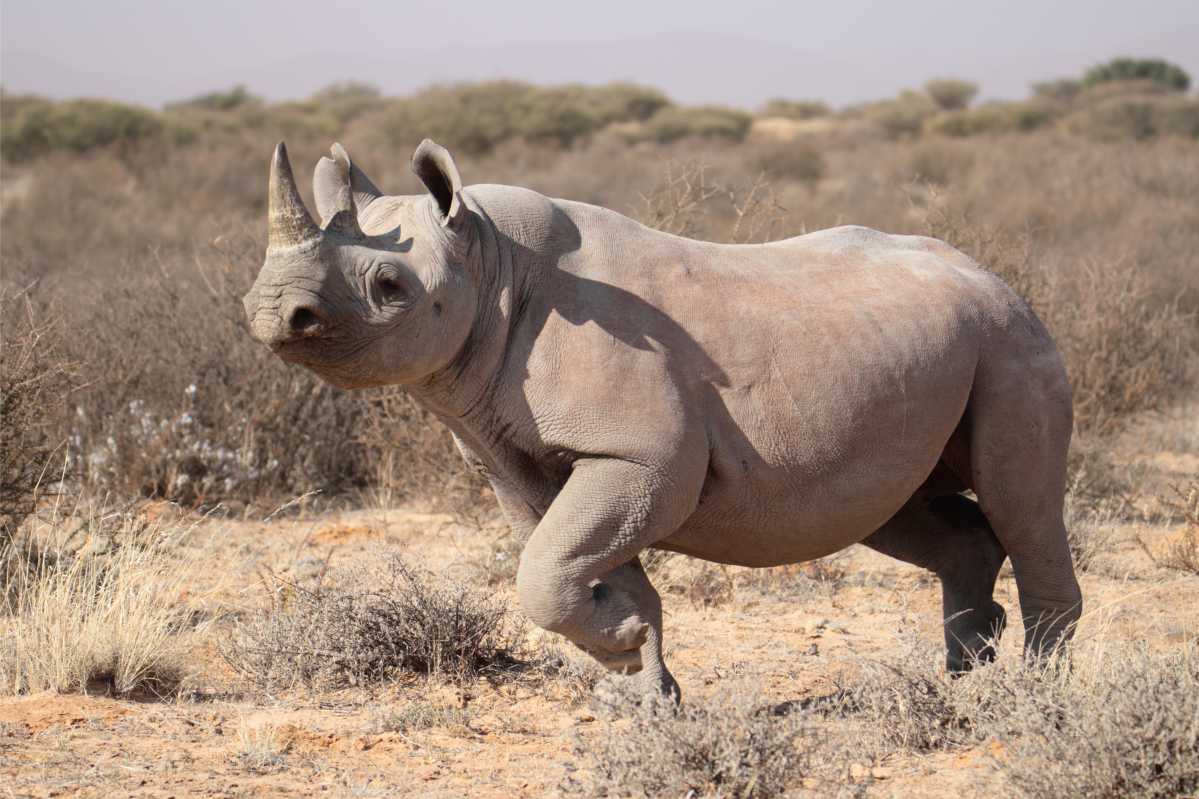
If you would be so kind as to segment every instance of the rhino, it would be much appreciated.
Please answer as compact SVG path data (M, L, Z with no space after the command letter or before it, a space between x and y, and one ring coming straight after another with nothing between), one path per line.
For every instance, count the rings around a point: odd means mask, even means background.
M1045 326L1010 287L950 245L936 239L843 226L764 244L714 244L659 232L611 210L507 185L464 185L450 152L427 139L416 148L411 166L428 192L411 196L385 196L338 144L315 166L314 193L319 225L304 206L283 143L275 149L269 180L269 236L264 265L243 302L252 334L277 356L345 389L401 385L450 430L467 463L486 477L514 533L527 537L515 581L520 607L533 623L568 639L604 665L677 699L680 690L663 660L662 603L638 557L647 549L667 550L723 564L766 567L810 561L857 543L934 572L942 586L947 669L957 672L993 658L1006 613L992 598L998 571L1010 557L1030 656L1039 656L1068 641L1082 608L1062 515L1073 402L1062 358Z

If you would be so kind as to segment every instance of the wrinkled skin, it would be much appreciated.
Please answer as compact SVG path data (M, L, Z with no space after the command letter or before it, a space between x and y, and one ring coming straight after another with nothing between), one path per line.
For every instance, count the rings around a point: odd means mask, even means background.
M464 188L449 153L426 140L412 159L427 196L383 197L338 145L318 166L315 180L319 227L304 212L282 149L272 167L272 239L265 266L245 302L253 333L280 355L345 388L401 383L451 429L467 461L487 476L512 526L529 537L516 578L521 607L537 625L565 636L604 664L677 696L678 688L662 660L662 605L637 558L645 548L667 549L712 561L760 567L807 561L859 543L933 571L942 579L948 666L956 671L995 654L988 644L1004 627L1004 611L991 597L1004 558L1012 558L1029 653L1041 653L1068 638L1082 606L1061 516L1072 399L1060 356L1043 325L1006 285L943 242L844 226L765 245L716 245L663 234L605 209L493 184Z

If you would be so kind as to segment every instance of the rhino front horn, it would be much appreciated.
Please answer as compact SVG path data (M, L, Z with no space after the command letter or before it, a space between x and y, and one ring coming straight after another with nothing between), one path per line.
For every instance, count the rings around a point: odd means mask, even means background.
M284 143L280 142L275 149L271 167L268 192L269 206L268 250L291 247L319 237L320 229L314 222L304 204L294 179Z

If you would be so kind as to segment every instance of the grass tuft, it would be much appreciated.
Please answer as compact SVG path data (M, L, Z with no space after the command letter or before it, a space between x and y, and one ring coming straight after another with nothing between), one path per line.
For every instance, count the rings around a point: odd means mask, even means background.
M142 526L129 516L121 516L96 525L116 534L100 548L75 552L53 547L42 548L25 540L13 542L0 557L8 564L19 563L21 568L5 569L10 615L0 619L0 690L10 694L44 691L166 696L177 693L189 677L189 656L195 643L186 610L180 602L188 587L189 571L172 550L180 531Z

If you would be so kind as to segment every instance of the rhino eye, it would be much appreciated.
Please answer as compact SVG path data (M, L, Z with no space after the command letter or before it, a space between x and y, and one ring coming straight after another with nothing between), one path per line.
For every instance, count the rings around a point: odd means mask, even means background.
M386 265L379 269L375 279L376 288L383 303L402 303L408 299L408 291L398 270L394 266Z

